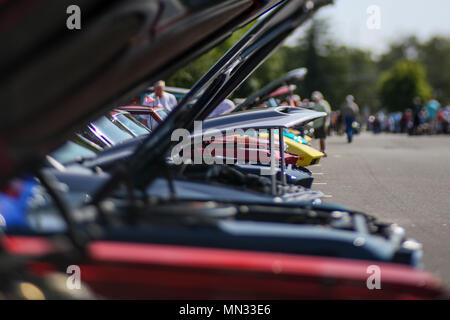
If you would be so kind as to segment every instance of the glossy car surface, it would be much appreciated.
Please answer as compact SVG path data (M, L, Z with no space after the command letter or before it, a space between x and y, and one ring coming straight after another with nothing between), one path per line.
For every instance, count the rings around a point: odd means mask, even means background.
M386 276L386 290L376 291L380 298L437 298L444 293L438 280L428 274L413 268L420 264L422 251L420 245L404 236L404 230L392 224L385 224L368 215L334 206L292 201L205 183L173 178L172 174L180 171L167 169L166 155L175 143L169 139L174 128L192 129L194 120L202 120L277 48L284 39L314 13L304 1L291 0L283 2L261 20L200 80L162 124L146 137L139 137L133 155L122 162L112 160L110 173L81 166L74 166L65 170L50 169L35 170L45 191L36 190L35 196L49 200L44 207L34 206L28 216L27 231L17 227L0 240L7 253L29 258L27 265L34 274L43 275L55 269L64 269L68 263L80 265L86 282L99 294L109 298L244 298L297 298L309 294L311 298L375 298L374 292L366 289L367 266L378 264ZM73 66L92 75L99 66L111 67L94 77L86 77L81 87L74 85L78 77L54 87L47 83L54 90L41 98L31 110L12 118L22 121L44 106L53 119L61 117L61 121L44 132L28 123L8 141L2 161L14 165L0 169L3 178L38 167L34 162L68 133L103 111L104 105L119 94L133 96L151 81L164 77L219 42L231 31L254 19L278 1L205 1L197 8L194 2L165 1L168 9L158 19L154 16L161 8L161 1L119 1L108 13L94 35L100 36L113 35L120 48L112 61L100 53L90 68L80 69L86 62L74 61ZM68 52L88 51L93 45L68 41L54 44L66 53L59 58L66 62ZM130 4L137 5L147 19L144 28L138 19L126 9ZM55 235L67 237L74 248L72 252L52 242ZM62 96L71 102L65 110L54 110L58 95L67 91L71 93ZM123 22L125 27L129 24L151 38L135 38L137 31L117 33ZM65 200L59 194L61 184L69 188L67 195L77 199ZM24 71L13 84L21 92L20 82L29 79ZM181 190L192 193L189 200L178 197ZM19 149L36 142L42 142L24 153ZM69 115L61 115L78 104L83 105ZM330 1L315 0L315 10ZM76 210L70 211L72 202L84 203ZM94 41L95 45L102 46L109 41ZM279 198L290 196L281 189ZM216 194L218 201L212 202L211 194ZM41 259L48 252L53 259ZM52 63L58 62L58 57L52 57ZM47 71L48 65L43 65L41 71ZM280 115L288 123L292 120ZM62 137L51 137L58 132ZM2 57L0 67L6 62Z

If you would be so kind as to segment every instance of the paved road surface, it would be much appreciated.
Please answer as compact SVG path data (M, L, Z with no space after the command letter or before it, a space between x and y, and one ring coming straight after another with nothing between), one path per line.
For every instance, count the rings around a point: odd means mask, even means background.
M425 261L425 269L439 275L450 287L450 136L435 136L409 137L405 135L380 134L376 136L369 133L364 133L356 138L352 144L347 143L345 137L331 137L327 139L327 148L328 158L323 159L320 165L310 168L315 177L314 189L321 190L329 196L325 201L340 204L375 215L385 221L395 222L405 228L408 236L416 239L424 244ZM313 145L317 147L318 143L314 140Z

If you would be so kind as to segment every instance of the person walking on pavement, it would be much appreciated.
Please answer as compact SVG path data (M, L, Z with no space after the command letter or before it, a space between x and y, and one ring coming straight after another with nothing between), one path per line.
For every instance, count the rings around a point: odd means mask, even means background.
M429 124L429 134L436 134L437 132L437 115L441 106L439 102L435 99L433 98L428 101L428 102L425 107L427 112L427 120Z
M341 111L342 113L343 119L345 122L347 137L348 143L352 143L353 139L354 130L353 129L353 123L355 122L359 115L359 108L357 104L355 103L354 98L351 94L346 97L346 102L343 107Z
M314 129L314 134L315 138L320 140L320 151L325 154L325 158L327 155L325 150L326 148L326 143L327 129L330 125L330 120L331 108L328 102L324 98L321 92L315 90L312 94L312 109L319 112L324 112L327 114L325 118L318 119L314 121L313 125Z
M412 111L413 115L413 123L411 135L416 135L421 133L422 121L421 117L422 109L422 103L420 98L416 96L413 100L413 107Z

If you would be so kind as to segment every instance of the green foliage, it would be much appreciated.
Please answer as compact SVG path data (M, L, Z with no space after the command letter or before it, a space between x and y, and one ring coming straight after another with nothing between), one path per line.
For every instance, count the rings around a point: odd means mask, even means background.
M360 105L375 108L379 105L375 89L378 73L377 64L373 60L369 52L337 45L328 38L328 24L322 20L313 20L304 37L299 40L297 45L293 47L283 46L270 57L235 93L234 97L245 97L292 70L301 67L305 67L309 70L306 78L302 81L295 83L297 87L296 93L303 98L309 98L314 90L320 90L331 105L333 109L338 109L349 93L356 96Z
M350 49L343 46L338 46L328 39L328 24L322 20L313 20L304 37L300 39L295 47L282 47L256 71L234 96L244 97L293 69L305 67L309 70L305 80L295 83L297 87L297 93L303 98L309 98L314 90L322 91L333 107L338 107L349 93L358 93L364 99L364 103L372 103L376 98L372 90L365 89L370 85L374 86L376 78L376 66L368 53L357 49ZM355 77L353 70L366 72L367 76ZM358 92L353 92L356 88Z
M284 50L279 49L260 66L235 92L232 97L239 98L243 98L247 97L258 90L262 88L272 81L273 81L279 78L287 72L285 68L285 60Z
M450 38L438 37L434 37L422 44L416 37L410 37L392 44L388 52L381 57L379 64L379 70L386 71L394 66L397 61L402 60L417 60L425 67L427 79L434 91L434 95L445 105L450 103Z
M450 103L450 38L435 37L424 43L412 36L391 45L390 50L376 61L369 51L336 44L330 37L328 31L330 27L325 20L313 20L302 37L292 47L282 46L264 63L233 93L233 98L244 98L293 69L305 67L309 70L305 79L297 83L297 93L303 98L309 98L314 90L321 91L334 109L339 109L348 94L353 94L362 109L369 109L373 112L381 108L389 108L389 110L401 110L411 105L412 98L417 95L426 100L433 92L443 105ZM176 73L167 81L167 85L188 88L192 87L209 68L220 59L223 54L249 30L251 25L239 30L221 44Z
M450 104L450 38L435 37L420 46L419 57L421 62L426 66L427 78L429 82L433 87L435 96L445 104Z
M379 81L378 88L380 99L384 107L391 111L402 111L413 106L413 99L416 97L420 97L424 102L431 97L432 90L426 79L424 68L422 64L418 62L408 61L400 61L395 64L393 68L383 74Z
M169 78L166 82L168 86L171 86L185 88L190 88L213 66L235 43L252 27L254 23L252 23L237 31L223 42L219 45L212 49L202 56L177 72Z

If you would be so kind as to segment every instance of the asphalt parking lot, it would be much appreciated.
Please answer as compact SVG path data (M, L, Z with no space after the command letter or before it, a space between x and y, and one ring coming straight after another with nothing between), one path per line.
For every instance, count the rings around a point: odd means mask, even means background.
M335 136L327 138L327 149L328 157L322 160L320 164L311 168L315 178L314 189L321 190L327 195L325 201L344 205L376 216L385 221L395 222L405 228L408 236L423 242L425 255L425 269L439 275L450 287L450 136L428 136L410 137L403 135L382 134L376 136L370 133L364 133L356 137L353 144L348 144L344 136ZM314 141L313 145L318 147L318 141Z

